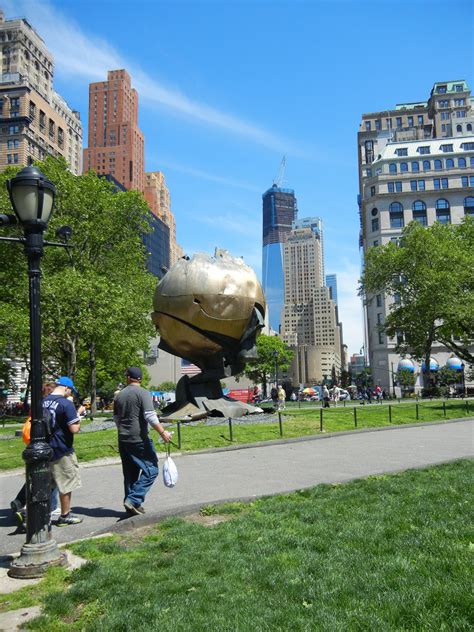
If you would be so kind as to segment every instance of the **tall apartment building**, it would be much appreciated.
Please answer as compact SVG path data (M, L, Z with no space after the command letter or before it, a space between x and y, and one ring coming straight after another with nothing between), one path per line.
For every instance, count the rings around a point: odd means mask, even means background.
M135 89L131 87L130 75L124 69L108 71L107 81L92 83L89 87L88 147L84 151L84 171L95 170L98 175L110 174L127 189L133 189L143 192L145 188L144 155L144 137L138 126L138 95Z
M42 39L25 18L6 19L0 10L0 169L4 169L8 165L28 165L37 160L42 160L48 155L65 157L72 172L76 174L82 173L82 125L79 113L69 107L65 101L53 88L54 68L53 58Z
M474 101L465 80L434 83L428 102L401 104L392 110L363 115L358 135L360 192L358 198L361 227L360 244L365 253L370 247L398 241L404 227L411 221L417 221L428 227L436 221L444 223L459 223L465 215L474 215ZM393 302L392 296L367 296L368 302L365 308L366 341L365 345L374 380L388 391L393 388L393 376L396 372L401 358L395 351L396 340L388 338L379 330ZM451 354L446 348L437 345L433 350L433 356L440 366L444 366ZM416 388L420 387L422 381L420 375ZM417 372L421 375L421 368L417 366Z
M278 333L280 330L280 322L284 299L283 252L283 245L292 228L292 223L297 217L297 202L293 189L280 188L275 184L262 195L263 205L263 246L262 269L262 285L267 303L270 327Z
M322 221L318 218L306 218L295 222L283 245L284 295L284 305L282 321L282 335L284 342L294 350L295 356L290 373L294 384L314 384L332 376L333 367L338 375L341 368L341 335L338 323L335 303L330 297L330 290L324 284L322 245Z
M169 229L169 262L172 266L177 260L183 256L182 248L176 243L176 228L175 217L171 210L170 194L166 182L164 174L159 171L155 172L149 172L145 173L145 186L144 195L147 202L152 213L164 223Z

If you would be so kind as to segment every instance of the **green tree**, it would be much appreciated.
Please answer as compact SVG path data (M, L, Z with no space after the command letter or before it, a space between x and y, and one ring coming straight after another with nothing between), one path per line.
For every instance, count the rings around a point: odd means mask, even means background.
M401 386L403 393L407 392L413 389L416 381L416 374L408 369L399 369L395 375L396 382Z
M146 254L140 235L148 230L146 203L138 192L132 191L115 193L111 185L91 172L82 176L75 176L68 171L65 161L49 158L38 166L55 185L57 190L55 208L45 237L54 240L55 229L66 224L73 229L72 247L67 254L63 248L46 248L42 263L42 295L43 361L47 372L54 375L65 373L77 380L81 390L91 393L91 406L94 411L98 378L106 382L112 379L123 380L123 370L128 363L139 363L139 351L146 348L153 330L149 316L156 279L146 271ZM0 329L6 331L2 345L10 345L20 357L26 357L28 346L28 303L26 265L20 248L3 243L0 252L0 264L9 262L8 266L0 265L0 282L5 290L0 297ZM6 198L5 181L13 172L0 173L0 209L9 208L9 202Z
M397 338L396 351L401 354L410 354L418 360L424 360L428 369L424 374L425 387L431 386L430 360L433 343L441 343L468 362L474 362L469 346L474 334L474 219L467 217L458 225L436 223L427 228L416 222L411 222L404 230L399 244L392 243L372 248L366 254L364 275L361 280L360 293L365 296L383 293L395 299L381 328L388 336Z
M341 387L345 389L346 388L351 385L351 375L348 370L342 369L341 368L340 377L340 383Z
M258 357L247 362L244 372L245 376L255 384L262 384L263 392L267 394L267 383L273 374L275 376L275 370L279 371L287 370L293 358L294 354L283 342L278 336L269 336L262 334L257 339L257 347Z
M175 383L171 381L164 381L154 390L169 392L174 392L176 389L176 383Z

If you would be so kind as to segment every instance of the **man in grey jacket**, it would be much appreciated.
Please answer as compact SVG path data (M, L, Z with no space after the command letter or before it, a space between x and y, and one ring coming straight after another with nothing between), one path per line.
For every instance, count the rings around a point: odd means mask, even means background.
M154 409L150 393L141 386L142 372L139 367L129 367L126 371L127 385L116 397L114 403L114 420L118 429L118 438L125 488L124 506L128 514L137 515L146 513L142 505L145 497L158 475L158 460L154 445L148 433L148 425L156 430L166 444L170 441L171 435L160 423Z

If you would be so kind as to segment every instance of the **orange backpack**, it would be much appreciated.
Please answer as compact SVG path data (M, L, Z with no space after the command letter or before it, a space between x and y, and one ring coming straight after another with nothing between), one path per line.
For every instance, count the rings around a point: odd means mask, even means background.
M23 442L27 445L29 445L30 441L31 425L31 417L28 417L25 422L22 429L22 436Z

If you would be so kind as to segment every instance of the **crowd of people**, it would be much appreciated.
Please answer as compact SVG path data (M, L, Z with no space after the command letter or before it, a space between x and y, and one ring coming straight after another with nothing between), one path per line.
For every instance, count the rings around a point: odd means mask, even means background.
M149 435L149 426L157 432L166 444L171 440L171 435L161 424L156 414L150 393L141 386L142 374L140 367L129 367L125 373L127 385L117 393L114 402L114 419L118 432L118 442L124 481L124 494L123 505L128 516L146 513L143 504L147 493L158 476L158 460L153 442ZM80 430L81 419L85 412L84 406L74 407L73 396L78 394L73 382L68 376L61 376L53 382L47 382L43 388L43 419L47 420L49 429L48 441L52 451L50 466L52 484L51 491L51 521L59 527L82 523L82 518L71 511L72 492L82 486L78 462L74 449L74 437ZM11 502L11 508L21 528L28 519L26 484Z

